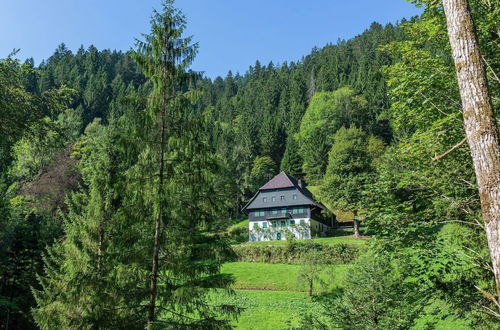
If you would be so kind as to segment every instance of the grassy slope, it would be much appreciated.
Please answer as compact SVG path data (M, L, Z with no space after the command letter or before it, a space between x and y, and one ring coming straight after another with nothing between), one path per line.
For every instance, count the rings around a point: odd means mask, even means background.
M222 273L233 274L235 281L234 286L236 295L229 295L222 291L214 295L214 300L218 303L233 303L245 308L235 325L236 329L286 329L297 325L302 313L309 312L318 312L322 309L319 303L311 301L305 292L300 291L304 289L296 280L300 266L296 265L235 262L223 265ZM438 301L429 306L428 315L421 317L416 323L414 329L427 329L430 323L437 329L447 329L464 330L469 329L466 320L456 319L451 316L447 316L447 307L444 302ZM333 270L328 288L341 287L348 270L348 265L332 266ZM243 290L243 288L252 288L261 290Z
M222 269L222 273L233 274L235 281L233 288L238 289L253 289L268 290L291 291L305 291L305 284L297 282L297 277L300 267L299 265L277 264L252 263L248 262L234 262L225 264ZM330 266L329 272L325 272L323 277L330 289L341 286L349 265L338 265L336 266Z
M249 223L249 220L248 219L244 219L246 220L243 220L229 227L232 228L244 228L248 227Z
M297 276L300 266L283 264L271 264L240 262L226 263L222 269L222 273L232 274L236 280L233 286L236 294L232 296L222 291L213 296L216 303L234 303L245 308L235 325L236 329L285 329L291 326L297 326L302 313L319 310L321 308L318 303L311 300L306 292L302 292L305 288L297 280ZM325 281L327 276L331 279L328 286L330 288L341 286L343 279L348 268L346 265L332 266L333 272L324 275ZM259 290L244 290L244 288L261 289Z

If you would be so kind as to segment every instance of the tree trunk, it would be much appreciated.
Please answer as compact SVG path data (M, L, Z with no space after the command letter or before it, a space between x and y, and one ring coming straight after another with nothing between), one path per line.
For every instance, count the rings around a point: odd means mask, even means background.
M165 132L164 113L162 110L160 117L160 156L158 196L158 200L159 204L158 209L158 214L155 223L154 243L153 247L152 268L150 282L150 297L148 311L148 329L152 329L152 324L155 319L155 313L157 289L157 283L159 267L158 267L160 243L161 231L161 226L163 219L163 207L162 202L163 196L162 189L163 191L164 173L164 148Z
M313 294L313 280L310 280L309 283L309 296L312 296Z
M354 236L355 238L359 238L360 237L359 222L358 218L357 211L354 212L353 222L353 226Z
M443 6L447 21L449 39L454 60L463 109L464 127L475 170L481 203L481 207L493 268L496 284L496 298L499 302L500 294L500 141L498 129L495 120L487 83L484 65L482 61L474 25L466 0L443 0Z

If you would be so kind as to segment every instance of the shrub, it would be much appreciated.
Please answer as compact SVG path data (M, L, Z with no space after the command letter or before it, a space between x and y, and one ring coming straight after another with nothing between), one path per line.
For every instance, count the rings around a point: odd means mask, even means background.
M249 237L248 220L244 220L232 226L228 229L227 234L231 242L236 243L240 243L247 242Z

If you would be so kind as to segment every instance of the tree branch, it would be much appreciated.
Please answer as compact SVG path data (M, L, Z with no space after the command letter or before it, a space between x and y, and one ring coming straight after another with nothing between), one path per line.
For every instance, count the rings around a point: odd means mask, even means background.
M431 158L432 161L436 161L439 160L447 155L460 147L466 142L466 138L465 138L462 140L457 144L444 153L440 155L436 155L435 157Z

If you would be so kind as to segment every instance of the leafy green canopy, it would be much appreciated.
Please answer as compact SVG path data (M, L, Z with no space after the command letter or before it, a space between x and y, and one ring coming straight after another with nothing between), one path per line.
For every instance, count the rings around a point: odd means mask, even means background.
M367 206L365 199L364 193L373 176L374 169L373 164L384 150L383 142L374 137L368 137L366 133L355 127L348 128L342 127L336 133L333 138L334 142L329 153L328 165L320 187L320 194L333 208L347 211L351 211L355 213Z
M332 92L321 92L314 95L309 106L306 111L302 120L299 131L295 137L298 140L300 156L304 159L303 168L309 183L314 184L318 183L325 171L328 160L328 153L332 145L335 132L343 126L347 127L354 126L361 126L368 119L364 116L366 113L367 101L363 96L357 95L355 91L350 88L345 87Z

